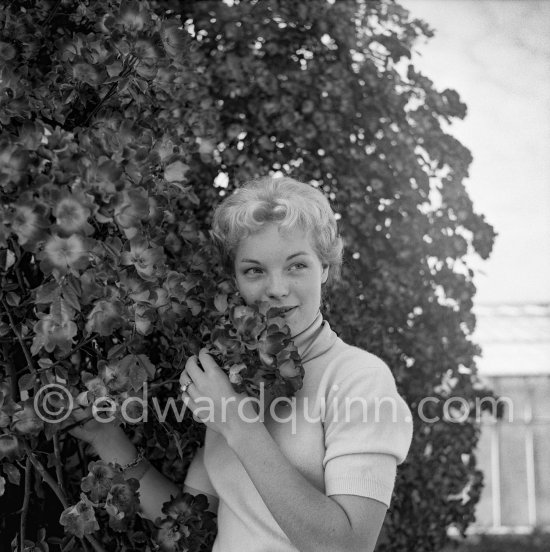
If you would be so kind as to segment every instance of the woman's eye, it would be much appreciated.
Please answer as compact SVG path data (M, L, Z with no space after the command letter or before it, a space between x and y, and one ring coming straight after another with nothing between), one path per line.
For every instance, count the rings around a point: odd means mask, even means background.
M261 274L262 272L262 270L258 267L252 267L245 270L245 272L246 275L254 275Z
M292 270L300 270L306 268L306 265L303 263L295 263L289 268Z

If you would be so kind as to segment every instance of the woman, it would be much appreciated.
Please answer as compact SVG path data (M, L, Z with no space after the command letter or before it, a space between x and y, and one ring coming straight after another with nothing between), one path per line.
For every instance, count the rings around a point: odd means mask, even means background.
M261 417L246 396L235 393L226 374L205 351L189 359L181 378L183 397L188 406L207 426L204 447L198 451L187 474L184 490L193 494L206 493L212 507L218 508L218 531L214 552L249 551L373 551L390 500L397 465L405 460L413 433L409 409L397 392L391 372L382 360L339 339L319 312L323 286L339 275L342 247L334 215L324 194L312 187L289 178L264 178L245 185L221 204L214 215L213 233L233 272L238 290L247 304L263 301L282 309L305 368L304 384L292 401L274 401ZM94 445L102 460L127 464L126 475L140 478L140 493L144 515L153 519L161 514L161 505L179 489L142 459L121 429L90 422L79 433Z

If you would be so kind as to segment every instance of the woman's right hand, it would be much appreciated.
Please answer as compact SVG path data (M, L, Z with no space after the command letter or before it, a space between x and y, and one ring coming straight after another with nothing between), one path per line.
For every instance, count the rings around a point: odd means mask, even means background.
M125 436L123 430L112 422L101 423L93 414L91 406L84 407L76 405L63 426L72 428L68 432L75 437L90 444L97 450L97 444L120 434Z

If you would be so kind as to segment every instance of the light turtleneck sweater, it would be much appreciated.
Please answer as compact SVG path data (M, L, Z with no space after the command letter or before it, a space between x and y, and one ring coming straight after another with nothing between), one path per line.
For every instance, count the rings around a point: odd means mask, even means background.
M319 313L311 325L293 339L301 356L305 371L303 385L291 401L285 400L269 408L263 417L265 426L291 464L297 468L312 485L327 495L346 494L368 497L389 505L394 485L397 465L405 460L412 437L412 418L409 408L397 392L393 376L387 365L377 356L344 343L332 330ZM195 489L219 497L218 520L218 534L212 552L297 552L270 513L238 458L221 434L207 428L204 447L198 452L189 470L185 484Z

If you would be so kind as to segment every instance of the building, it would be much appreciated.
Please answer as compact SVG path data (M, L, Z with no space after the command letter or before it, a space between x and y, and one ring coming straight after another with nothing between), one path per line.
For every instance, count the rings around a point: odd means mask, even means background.
M483 355L478 360L479 375L489 384L507 405L505 416L498 422L486 415L483 420L481 437L478 449L478 464L485 476L485 487L476 511L476 524L472 529L476 532L527 532L536 527L550 530L550 304L501 304L476 306L477 325L474 338L483 348Z

